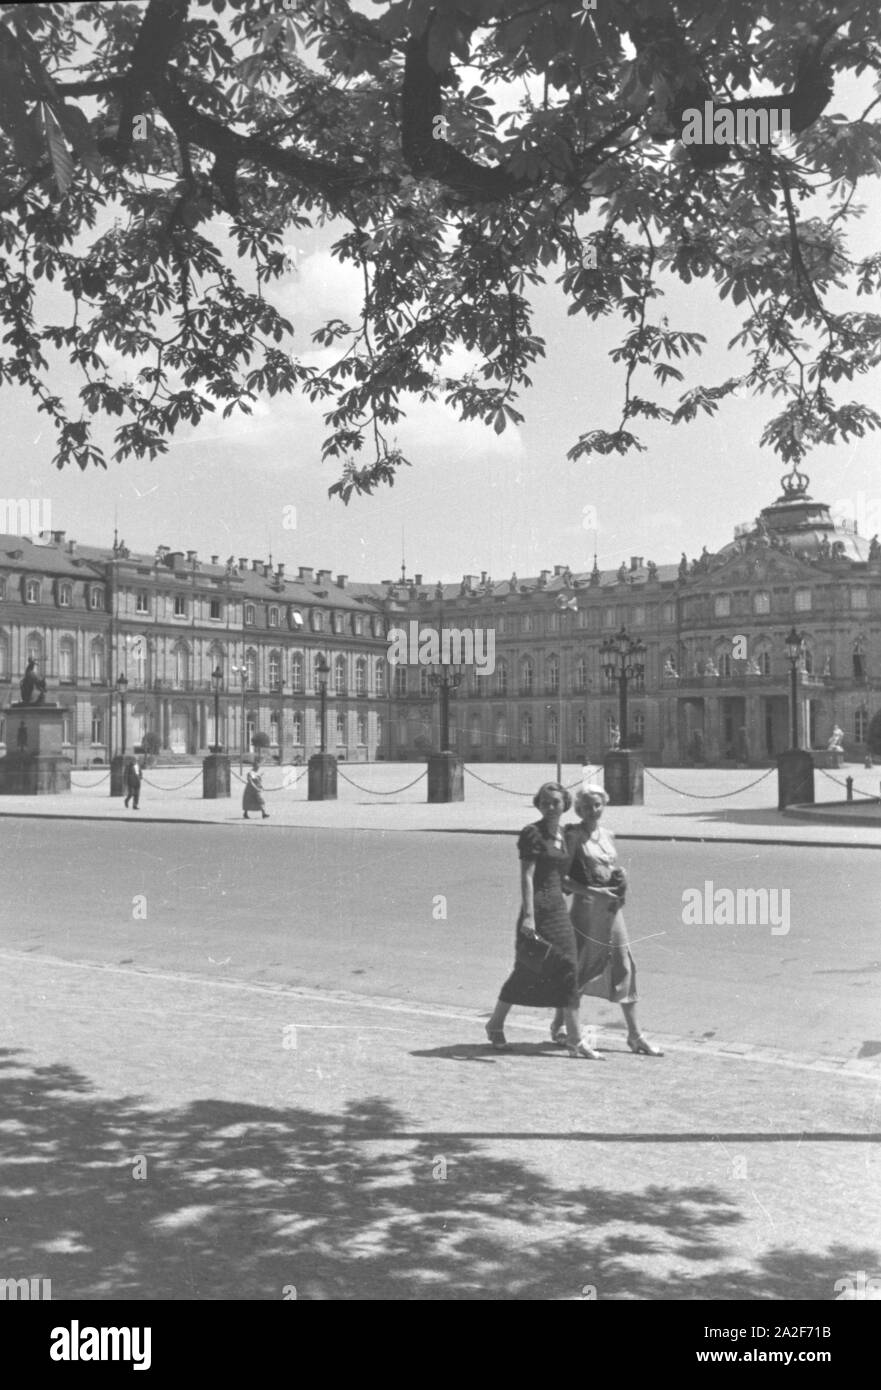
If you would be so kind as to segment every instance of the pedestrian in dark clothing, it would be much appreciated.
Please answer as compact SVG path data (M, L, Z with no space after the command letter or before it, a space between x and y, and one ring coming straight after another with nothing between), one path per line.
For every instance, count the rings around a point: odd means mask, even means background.
M123 803L127 809L131 799L133 809L138 811L142 774L139 762L137 757L126 763L124 771L124 782L126 793Z
M259 771L259 762L255 760L252 767L248 772L242 802L244 819L249 819L249 811L256 810L260 811L264 819L270 817L265 808L262 780Z

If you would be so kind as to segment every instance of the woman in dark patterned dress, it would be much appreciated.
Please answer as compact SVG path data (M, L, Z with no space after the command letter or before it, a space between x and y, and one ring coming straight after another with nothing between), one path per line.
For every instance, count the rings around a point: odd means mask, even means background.
M564 890L573 894L571 916L578 952L577 985L580 995L588 994L619 1003L625 1016L628 1046L633 1053L656 1057L664 1054L641 1034L637 1018L636 966L632 956L622 909L626 894L626 877L619 863L614 837L599 825L608 796L603 787L591 783L576 794L574 807L582 823L566 827L566 838L571 857L568 875L564 880ZM559 1009L551 1026L552 1039L562 1043L564 1018Z
M486 1030L489 1041L498 1049L507 1047L503 1024L512 1005L559 1009L565 1025L567 1045L570 1057L603 1060L600 1055L582 1042L578 1018L577 959L575 935L563 894L562 879L572 858L560 825L560 816L572 803L568 792L557 782L543 784L533 801L542 814L542 820L524 828L517 843L521 862L521 908L515 931L515 967L502 989Z

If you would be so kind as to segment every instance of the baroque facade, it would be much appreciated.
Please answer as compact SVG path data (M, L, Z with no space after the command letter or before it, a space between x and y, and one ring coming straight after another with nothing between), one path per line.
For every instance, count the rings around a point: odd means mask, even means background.
M414 621L424 627L480 631L494 641L494 669L483 676L470 667L451 705L451 744L466 760L555 762L560 733L564 761L600 760L614 737L618 697L602 673L600 644L622 627L646 646L644 679L629 694L629 743L653 763L769 761L789 745L790 668L783 644L791 627L805 635L805 662L797 680L801 745L824 747L837 724L851 757L881 750L881 545L839 522L807 493L807 479L796 472L784 480L783 495L716 553L659 565L635 555L614 571L577 573L560 564L533 577L495 582L486 574L464 576L460 584L423 585L422 576L363 583L304 567L287 577L283 565L232 557L224 563L160 545L154 555L133 555L122 542L106 549L78 545L57 531L38 540L0 536L0 705L8 705L30 655L48 680L49 697L65 706L65 742L76 765L105 761L122 747L122 711L115 681L125 674L126 749L133 749L150 730L169 754L197 756L215 742L213 671L222 671L218 741L234 754L248 749L255 731L267 733L271 752L285 762L304 760L320 747L318 657L328 661L326 748L345 761L417 758L438 745L438 707L428 666L388 666L389 633Z

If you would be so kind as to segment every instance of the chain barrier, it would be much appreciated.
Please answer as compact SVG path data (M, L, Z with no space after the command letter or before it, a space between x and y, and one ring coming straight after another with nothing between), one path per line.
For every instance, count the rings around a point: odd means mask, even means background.
M521 792L511 789L502 787L498 784L490 782L482 778L466 766L463 770L476 780L492 789L523 798L530 798L535 793L525 792Z
M109 770L100 774L96 780L81 784L84 789L100 785L102 781L110 776L110 771ZM73 784L73 771L71 774L71 780Z
M153 788L161 791L176 792L184 789L202 778L202 771L200 770L195 776L184 783L177 786L165 786L153 782L148 779L146 774L142 774L142 781Z
M648 769L644 770L646 777L651 779L667 790L692 799L722 799L739 794L757 785L775 772L776 768L771 768L750 783L729 792L714 794L702 794L685 792L670 785L660 779Z
M874 802L881 801L881 798L872 793L866 793L855 787L852 787L853 794L862 796ZM833 776L825 769L819 768L818 770L837 785L847 790L847 784L839 779Z
M427 770L423 771L410 783L401 788L396 789L389 791L381 791L374 789L365 788L356 783L349 778L338 768L338 775L355 788L370 795L384 796L395 795L407 790L418 783L422 778L427 776Z
M268 794L287 790L298 785L306 773L305 767L293 780L288 780L289 773L286 775L285 779L281 785L276 787L262 787L264 793ZM247 778L242 776L233 769L231 769L231 776L243 785L247 785Z

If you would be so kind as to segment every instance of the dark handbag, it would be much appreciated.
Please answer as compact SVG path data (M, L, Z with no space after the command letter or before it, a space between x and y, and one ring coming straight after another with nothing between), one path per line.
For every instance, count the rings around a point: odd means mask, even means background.
M536 939L518 933L516 957L518 967L530 974L540 976L546 972L553 949L551 945L540 938Z

